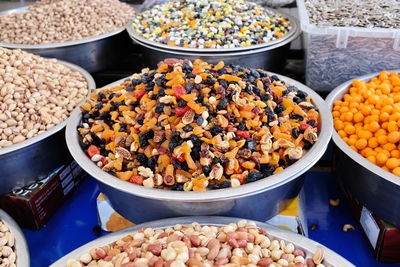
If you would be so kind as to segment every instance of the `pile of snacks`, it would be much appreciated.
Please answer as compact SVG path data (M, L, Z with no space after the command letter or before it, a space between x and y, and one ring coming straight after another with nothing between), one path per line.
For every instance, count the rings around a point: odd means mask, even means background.
M400 125L400 73L382 71L378 76L367 82L355 80L342 100L335 101L332 113L334 120L334 126L341 138L353 149L371 162L400 177L400 133L399 129Z
M11 50L0 47L0 148L9 146L33 137L46 131L68 118L69 114L88 94L88 85L86 80L80 72L71 69L53 59L47 59L19 50Z
M105 171L112 173L123 180L150 188L162 188L171 190L200 191L230 187L236 187L242 184L256 181L279 172L301 158L318 139L318 130L319 112L306 93L293 86L287 85L276 76L270 76L263 70L249 69L238 66L225 66L223 61L214 66L198 59L193 63L187 60L168 59L160 63L157 70L144 69L141 74L134 74L132 78L113 88L99 89L81 106L82 120L78 127L84 149L92 160Z
M4 266L15 267L16 258L15 247L15 238L13 233L11 233L9 227L0 220L0 266Z
M276 12L266 9L254 3L241 0L185 0L183 1L173 1L158 5L144 12L133 19L133 28L136 34L140 35L149 40L172 46L176 46L196 48L227 48L244 47L253 45L266 43L280 38L286 35L291 28L291 24L289 20Z
M197 223L193 223L189 225L177 225L164 229L145 228L124 237L112 244L97 248L93 248L78 259L69 259L66 267L95 266L153 266L157 267L166 266L174 267L197 266L258 266L265 267L269 266L324 267L324 251L318 247L312 258L307 258L306 252L295 247L293 243L287 243L283 240L278 240L268 236L265 230L257 227L255 223L242 220L222 227L212 226L202 226Z
M0 42L18 44L47 44L78 40L103 34L109 33L125 26L129 18L136 14L134 10L128 5L117 0L41 0L32 5L25 11L8 15L0 16Z

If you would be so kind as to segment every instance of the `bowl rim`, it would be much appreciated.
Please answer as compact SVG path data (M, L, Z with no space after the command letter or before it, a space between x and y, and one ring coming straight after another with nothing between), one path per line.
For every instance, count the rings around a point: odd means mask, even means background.
M315 164L323 155L327 147L331 137L333 126L333 121L324 100L314 91L306 86L290 78L270 72L267 73L270 75L276 75L287 84L293 85L309 94L312 98L315 105L319 110L321 119L319 139L312 147L302 158L279 173L270 176L251 183L242 185L238 187L204 191L205 192L183 192L160 189L149 188L124 181L108 173L103 171L94 163L90 159L80 147L78 139L78 132L76 128L80 121L81 117L79 108L76 108L67 124L66 131L66 139L67 145L71 154L78 164L88 173L97 180L104 184L126 193L146 198L160 200L194 202L201 202L225 200L254 195L276 188L297 178ZM123 81L130 77L123 79L106 86L107 87L119 84Z
M253 45L246 47L224 48L189 48L178 46L172 46L160 43L155 41L151 41L134 32L132 24L132 19L129 20L127 24L126 29L129 35L133 40L142 44L146 44L150 46L158 48L177 52L182 53L197 53L201 54L206 53L220 53L220 54L236 52L243 52L251 50L256 50L265 48L283 43L288 43L286 42L289 38L291 41L297 37L301 31L300 29L298 20L285 12L280 11L270 8L266 8L269 10L276 13L288 18L292 25L292 27L286 35L281 38L265 43L261 44Z
M17 256L16 259L16 265L19 266L30 266L30 262L29 251L27 243L23 233L21 229L14 219L7 213L4 210L0 209L0 221L3 220L5 224L9 227L11 233L14 234L15 238L15 252Z
M353 150L348 144L344 142L342 138L338 135L337 131L333 127L332 132L332 138L334 142L339 148L343 152L353 160L362 166L375 174L381 178L387 180L395 185L400 186L400 177L397 176L368 161L368 160L358 153ZM343 95L347 93L351 84L355 80L359 80L368 81L380 74L380 71L360 76L350 80L343 83L337 87L327 96L326 101L329 111L332 112L333 105L334 101L342 99ZM388 72L395 72L400 73L400 69L395 70L388 70Z
M22 149L26 148L45 139L50 136L58 132L64 128L72 115L72 111L70 115L71 116L59 124L48 130L43 133L16 144L6 147L0 149L0 156ZM94 80L92 76L88 72L82 68L74 64L61 60L57 60L57 62L64 65L72 70L80 72L86 80L88 84L88 92L87 96L89 96L92 90L96 89L96 85ZM86 98L77 104L80 106Z
M211 216L197 216L180 217L158 220L144 223L115 232L111 233L87 243L67 254L51 265L51 267L64 266L69 259L78 259L82 254L87 253L90 249L110 244L116 242L118 239L138 230L143 227L149 227L157 229L161 229L173 226L176 224L189 224L196 222L202 225L224 226L230 223L242 220L241 218L233 217ZM352 267L354 265L337 253L321 244L308 238L285 229L262 222L251 220L246 220L255 222L257 226L267 231L268 236L283 240L292 243L297 247L305 251L308 258L319 248L323 249L324 253L324 258L327 265L346 267Z
M12 49L35 50L47 49L60 48L84 44L97 41L103 39L116 35L124 31L127 27L123 26L111 32L95 36L85 38L78 40L73 40L64 42L29 45L31 44L16 44L12 43L0 42L0 47L3 47ZM29 6L25 6L17 8L2 11L0 12L0 16L4 16L10 14L22 12L29 8Z

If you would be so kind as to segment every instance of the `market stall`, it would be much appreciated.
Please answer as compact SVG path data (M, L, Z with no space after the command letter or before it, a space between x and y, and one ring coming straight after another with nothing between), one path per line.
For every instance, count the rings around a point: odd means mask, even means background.
M245 266L389 266L400 262L400 199L400 70L399 44L400 6L394 1L323 1L243 1L224 0L146 1L140 4L124 3L117 0L42 0L24 3L6 1L0 5L0 209L0 266Z

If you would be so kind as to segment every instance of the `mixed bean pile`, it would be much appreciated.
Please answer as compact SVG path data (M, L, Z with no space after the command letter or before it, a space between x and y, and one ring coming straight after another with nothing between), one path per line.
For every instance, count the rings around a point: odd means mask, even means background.
M133 21L133 28L135 32L149 40L172 46L177 46L195 48L227 48L244 47L253 45L266 43L280 38L287 34L291 28L291 24L289 20L283 16L273 11L264 8L254 3L241 0L185 0L168 2L154 7L135 17Z
M348 92L344 95L342 100L335 101L332 113L334 120L334 126L340 137L354 150L371 162L400 177L400 78L400 74L395 72L389 73L383 70L378 76L367 82L355 80L350 87Z
M121 84L112 88L98 89L82 107L82 120L78 127L83 148L94 162L105 171L112 173L123 180L150 188L162 188L171 190L200 191L230 187L236 187L242 184L256 181L279 172L302 157L318 138L318 130L319 112L306 93L293 86L287 85L276 76L270 76L263 70L249 69L238 66L225 66L223 61L214 65L198 60L193 62L186 60L168 59L160 63L157 70L144 69L141 74L136 74Z
M42 133L67 119L70 112L88 95L88 85L86 80L80 72L71 69L53 59L47 59L19 50L11 50L0 47L0 149L23 141Z
M57 43L82 39L99 35L109 33L125 26L129 18L135 14L134 10L128 5L117 0L42 0L33 4L25 11L8 15L0 16L0 42L19 44L27 44L32 45Z
M318 247L312 258L308 258L305 251L295 247L293 243L288 243L283 240L274 239L267 234L265 230L257 227L255 223L242 220L222 227L212 226L202 226L197 223L193 223L189 225L177 225L164 229L145 228L124 237L112 244L97 248L92 248L89 253L85 253L78 259L69 259L66 267L94 266L103 267L119 266L124 267L144 267L148 266L161 267L177 267L194 266L203 267L219 266L232 267L247 266L276 267L280 266L303 267L324 267L324 251Z
M15 267L16 265L15 241L15 239L14 235L6 224L0 220L0 266L11 267Z

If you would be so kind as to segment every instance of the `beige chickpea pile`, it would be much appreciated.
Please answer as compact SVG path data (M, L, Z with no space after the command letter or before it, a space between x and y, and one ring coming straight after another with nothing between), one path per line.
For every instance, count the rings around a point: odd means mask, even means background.
M10 230L0 219L0 266L13 267L15 267L16 260L15 245L15 238L13 232L12 234Z
M0 16L0 42L19 44L49 44L82 39L112 32L120 28L125 26L129 18L135 14L134 10L128 5L117 0L42 0L32 5L26 11L9 15Z
M67 119L70 113L88 94L88 85L86 80L80 72L71 69L60 63L54 59L47 59L19 50L11 50L0 47L0 148L9 146L13 144L18 143L42 133Z
M164 229L145 228L124 237L109 245L97 248L93 248L87 253L81 255L79 259L69 259L66 267L79 267L83 266L102 267L186 267L209 267L213 266L236 267L244 266L251 267L323 267L324 253L322 249L317 249L312 258L307 258L306 252L283 240L272 239L263 229L257 227L255 223L242 220L222 227L212 226L202 226L197 223L193 223L189 225L177 225Z

